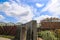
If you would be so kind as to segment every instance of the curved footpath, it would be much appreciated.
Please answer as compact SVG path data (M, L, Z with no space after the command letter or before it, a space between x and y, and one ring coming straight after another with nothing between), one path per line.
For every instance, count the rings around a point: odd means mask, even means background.
M11 40L11 39L0 37L0 40Z

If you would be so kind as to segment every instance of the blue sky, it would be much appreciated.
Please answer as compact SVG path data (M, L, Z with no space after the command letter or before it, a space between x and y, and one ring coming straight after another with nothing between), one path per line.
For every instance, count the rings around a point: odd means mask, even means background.
M37 20L38 24L40 21L40 20L44 20L42 19L49 17L50 18L51 17L55 17L60 18L60 1L58 0L0 0L0 21L7 22L13 22L14 23L19 22L24 23L28 22L32 20Z

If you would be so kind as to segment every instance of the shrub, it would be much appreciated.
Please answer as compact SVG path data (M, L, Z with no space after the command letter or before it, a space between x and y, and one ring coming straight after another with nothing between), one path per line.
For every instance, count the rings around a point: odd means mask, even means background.
M40 31L42 32L38 32L38 36L44 39L45 40L57 40L57 39L54 34L53 32L49 31Z
M57 29L56 31L55 29L56 37L58 37L59 40L60 40L60 29Z
M15 36L5 35L0 35L0 37L12 39L16 37Z
M15 35L17 28L16 26L0 26L0 35L10 35L15 36Z

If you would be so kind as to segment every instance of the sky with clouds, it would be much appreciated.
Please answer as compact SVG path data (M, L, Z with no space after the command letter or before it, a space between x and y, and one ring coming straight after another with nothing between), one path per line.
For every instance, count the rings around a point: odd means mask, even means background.
M0 21L7 22L13 22L14 23L19 22L24 23L28 22L32 20L37 20L38 24L39 22L39 21L44 19L45 18L50 17L48 18L52 17L56 17L60 18L60 0L0 0Z

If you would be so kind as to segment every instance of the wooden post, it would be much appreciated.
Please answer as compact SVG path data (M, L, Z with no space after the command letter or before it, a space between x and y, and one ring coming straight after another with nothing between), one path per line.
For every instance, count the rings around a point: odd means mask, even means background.
M32 23L32 40L37 40L37 22L33 20Z
M32 20L34 21L32 21L28 23L29 27L28 25L27 35L27 39L25 40L37 40L37 25L36 21Z
M27 24L27 31L26 40L32 40L31 37L32 31L31 26L32 28L32 23L30 22L28 23Z
M27 28L26 24L22 24L21 27L21 31L20 40L26 40L26 31L27 30L26 26Z
M28 22L30 23L23 24L17 27L16 36L15 35L15 40L37 40L37 25L36 21L32 20L34 21Z
M21 34L20 36L21 31L21 27L22 26L18 25L17 26L16 34L14 40L20 40L20 38Z

